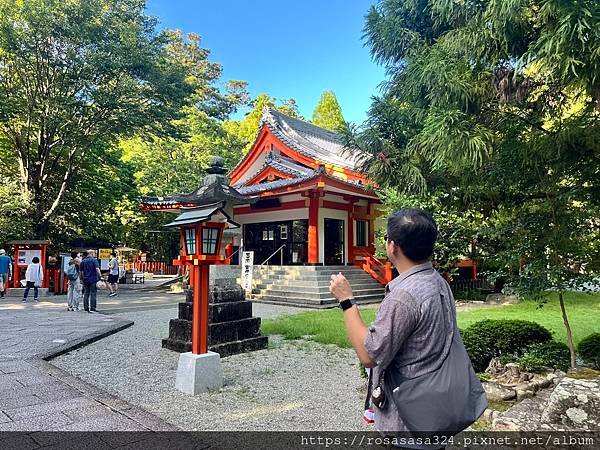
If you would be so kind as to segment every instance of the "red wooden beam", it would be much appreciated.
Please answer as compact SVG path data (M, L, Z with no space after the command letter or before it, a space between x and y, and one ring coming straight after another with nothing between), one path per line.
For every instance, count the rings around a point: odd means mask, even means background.
M319 264L319 246L318 237L319 233L318 228L318 223L320 195L319 192L314 192L309 201L309 219L308 242L308 264Z
M249 206L234 207L234 215L241 215L245 214L254 213L266 212L288 210L295 209L306 208L308 205L306 200L299 200L295 201L281 203L279 207L268 208L260 209L254 209Z
M274 168L269 166L260 171L251 179L244 183L245 186L249 186L258 184L263 181L268 179L270 182L275 176L283 179L287 179L294 178L294 176L290 174Z
M352 205L347 203L342 203L325 200L323 200L323 208L332 209L351 212Z

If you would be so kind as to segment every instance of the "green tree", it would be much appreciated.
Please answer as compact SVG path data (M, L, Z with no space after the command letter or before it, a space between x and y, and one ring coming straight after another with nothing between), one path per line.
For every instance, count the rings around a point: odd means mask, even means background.
M230 137L223 127L223 121L240 106L247 103L247 83L235 80L228 83L225 92L221 92L217 85L222 74L221 64L209 62L209 50L202 48L200 36L192 33L185 38L178 32L167 32L169 42L167 49L169 60L177 61L186 68L186 79L195 87L191 104L185 105L171 125L178 133L173 136L163 136L150 133L141 133L120 143L123 161L133 166L136 186L142 195L158 195L163 196L181 192L189 192L197 188L204 175L204 169L212 155L222 155L229 164L236 163L241 154L238 148L230 143Z
M554 0L508 0L473 2L450 2L443 0L382 0L367 14L365 35L376 60L385 65L390 75L384 95L373 102L365 129L355 130L349 141L366 151L365 165L380 184L409 192L450 192L466 210L479 211L490 225L481 229L484 254L495 255L509 277L515 275L514 286L522 292L540 299L549 288L558 291L573 367L575 354L563 293L598 273L598 241L600 120L600 5L597 1L561 2Z
M345 129L347 126L342 114L342 111L335 94L333 91L324 91L321 96L313 112L312 118L311 122L318 126L335 132Z
M278 102L278 100L264 93L259 95L250 102L251 110L240 120L229 120L224 123L224 127L230 137L230 142L244 153L249 150L256 139L264 109L268 107L273 108L290 116L298 118L302 118L299 113L295 99L289 99Z
M0 0L0 133L9 144L8 149L17 162L19 191L27 207L27 216L32 223L34 236L46 237L52 218L63 201L71 181L92 149L105 148L119 137L143 130L164 134L173 132L170 120L177 115L193 90L193 85L186 80L186 67L170 58L166 50L169 41L167 34L157 34L155 20L144 14L145 1L139 0L32 0L28 1Z

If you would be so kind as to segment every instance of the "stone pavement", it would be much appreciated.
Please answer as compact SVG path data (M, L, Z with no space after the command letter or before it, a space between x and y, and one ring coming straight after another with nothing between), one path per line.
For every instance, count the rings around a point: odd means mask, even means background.
M80 312L69 312L49 302L13 306L4 299L0 311L0 431L26 431L30 432L46 430L83 431L173 431L177 428L140 409L78 379L52 365L45 360L119 331L132 325L132 321L113 318L105 315ZM7 440L28 437L23 435L14 436L9 433L0 433L0 449L9 447ZM23 449L29 445L17 446Z
M178 303L185 300L184 294L176 294L172 293L166 288L159 288L152 286L137 284L120 286L118 297L108 297L109 290L105 289L98 290L97 305L97 311L103 314L110 314L131 311L159 309L172 306L176 307ZM0 301L0 311L7 310L15 311L30 308L42 308L59 312L66 312L67 302L67 295L62 295L42 297L39 304L33 304L31 297L28 304L23 304L20 298L16 297L6 297ZM80 301L80 308L83 309L83 301Z

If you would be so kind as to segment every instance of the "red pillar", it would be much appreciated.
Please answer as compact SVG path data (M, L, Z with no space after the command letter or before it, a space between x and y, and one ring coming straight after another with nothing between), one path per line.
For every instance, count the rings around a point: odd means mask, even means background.
M209 284L209 265L202 265L200 266L191 266L195 284L194 293L192 331L192 353L197 354L208 353L208 318L209 308L208 304Z
M319 253L318 230L319 200L319 196L318 192L311 192L309 202L309 218L308 241L308 264L319 264Z
M42 283L42 287L44 288L48 288L49 284L49 273L46 269L46 245L42 245L41 252L41 261L40 261L44 275L44 278Z
M368 245L371 252L375 254L375 222L373 218L374 210L374 203L369 202L368 207L368 214L369 218L368 223Z
M13 287L16 288L20 287L19 284L19 277L20 279L18 263L19 246L15 244L14 248L13 269Z
M348 211L348 220L347 218L348 226L347 225L348 232L348 263L353 265L354 259L354 238L353 209L353 205L354 204L350 203Z

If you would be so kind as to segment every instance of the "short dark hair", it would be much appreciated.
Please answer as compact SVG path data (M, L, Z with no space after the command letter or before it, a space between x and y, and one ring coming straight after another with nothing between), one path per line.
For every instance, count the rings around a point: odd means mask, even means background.
M419 262L427 260L432 256L436 239L438 233L436 223L430 214L424 210L412 208L404 208L395 212L388 218L387 231L388 239L394 242L395 245L399 246L405 256L415 262Z
M71 252L71 258L77 258L78 253L76 252Z
M33 257L32 259L32 263L36 264L40 262L40 259L37 257Z
M116 257L117 255L116 251L112 251L111 254L111 256Z

